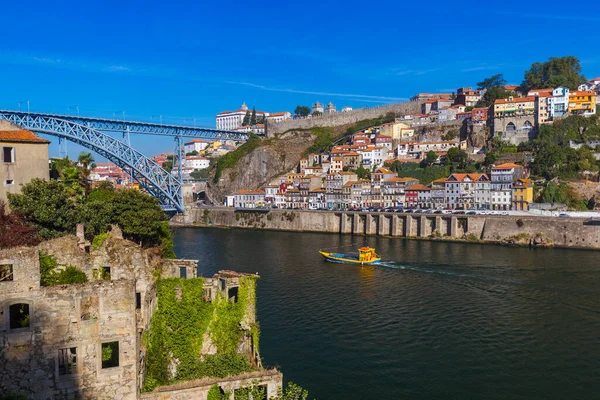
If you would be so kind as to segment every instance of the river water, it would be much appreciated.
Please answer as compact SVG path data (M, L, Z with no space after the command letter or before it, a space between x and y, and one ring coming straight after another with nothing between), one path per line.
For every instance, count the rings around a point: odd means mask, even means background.
M451 243L328 234L218 229L179 228L174 231L177 257L199 259L199 275L209 276L221 268L260 273L257 291L258 318L261 326L261 351L265 365L280 367L286 378L309 389L311 399L446 399L450 398L521 399L600 399L600 252L574 250L510 248L491 245ZM386 261L381 266L363 267L326 263L316 251L322 247L348 246L354 243L373 245Z

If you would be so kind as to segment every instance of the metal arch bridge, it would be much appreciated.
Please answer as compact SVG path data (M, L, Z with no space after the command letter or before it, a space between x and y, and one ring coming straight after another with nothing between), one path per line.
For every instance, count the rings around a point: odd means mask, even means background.
M0 110L0 117L31 131L54 136L71 141L92 150L116 164L125 171L153 196L158 198L164 210L184 212L182 188L183 184L182 174L183 160L183 137L190 137L217 140L247 141L248 134L211 129L120 120L96 118L4 110ZM140 134L170 136L175 138L176 145L174 164L178 165L178 176L173 175L132 147L129 141L129 133ZM117 132L122 134L126 141L119 140L104 132Z

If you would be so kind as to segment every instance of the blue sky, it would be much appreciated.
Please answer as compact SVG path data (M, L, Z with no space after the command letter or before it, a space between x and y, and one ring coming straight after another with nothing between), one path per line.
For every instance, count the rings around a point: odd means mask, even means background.
M227 109L235 109L243 102L265 111L291 111L299 104L310 105L316 100L357 107L400 101L422 91L449 92L460 86L467 86L496 73L503 73L510 83L520 84L525 70L535 61L543 61L552 56L573 55L580 58L584 74L590 78L600 75L600 54L593 44L598 42L600 18L585 8L566 7L563 1L504 2L501 9L488 2L460 2L437 1L404 3L396 1L362 2L297 2L117 1L13 1L3 5L2 45L0 49L1 108L15 109L21 101L30 100L31 110L64 113L78 105L81 114L108 117L125 115L128 119L149 120L162 114L164 122L192 124L194 117L198 126L214 127L214 114ZM131 140L146 155L171 150L172 140L152 137ZM70 144L68 153L75 157L80 149ZM52 144L51 155L58 155L57 145Z

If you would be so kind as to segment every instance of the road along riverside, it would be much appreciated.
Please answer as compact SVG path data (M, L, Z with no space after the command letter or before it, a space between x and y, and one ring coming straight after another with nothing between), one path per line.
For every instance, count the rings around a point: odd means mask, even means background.
M362 235L372 235L440 240L459 240L533 246L534 247L564 247L594 249L600 249L600 222L592 219L530 216L508 216L380 213L340 211L260 210L249 210L226 208L190 208L184 217L173 222L187 225L293 231L323 232Z

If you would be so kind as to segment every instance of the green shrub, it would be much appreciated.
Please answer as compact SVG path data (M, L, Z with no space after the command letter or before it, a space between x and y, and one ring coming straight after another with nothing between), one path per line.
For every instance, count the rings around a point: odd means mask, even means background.
M39 252L40 270L40 286L50 286L70 284L84 283L88 281L85 273L73 266L67 266L64 270L58 271L55 270L58 266L56 258L41 251Z
M110 234L106 233L101 233L93 237L92 244L93 251L94 250L98 250L102 245L106 239L110 237Z

